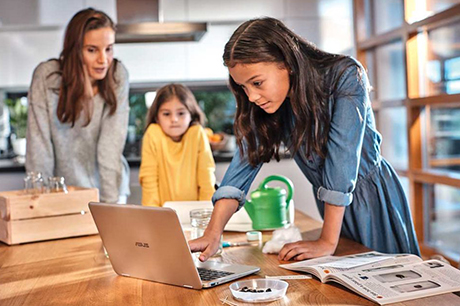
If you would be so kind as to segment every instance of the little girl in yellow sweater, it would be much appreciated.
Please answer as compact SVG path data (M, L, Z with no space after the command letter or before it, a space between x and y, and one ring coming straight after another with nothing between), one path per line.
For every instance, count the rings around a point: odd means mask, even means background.
M203 127L205 117L191 91L185 86L178 84L169 84L158 90L154 101L147 116L147 127L143 138L142 149L142 158L139 177L142 188L142 205L153 206L162 206L165 201L210 200L215 190L215 166L209 142Z

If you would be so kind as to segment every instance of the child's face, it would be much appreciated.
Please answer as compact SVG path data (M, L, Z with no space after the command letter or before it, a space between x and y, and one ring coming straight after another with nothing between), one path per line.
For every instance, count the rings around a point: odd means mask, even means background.
M187 108L179 101L177 97L174 97L169 100L163 103L160 107L158 113L157 121L160 126L165 134L171 138L172 140L177 142L181 140L182 137L185 133L189 127L191 120L191 115Z
M108 27L88 31L84 36L82 55L83 53L83 61L88 73L91 83L94 83L95 81L104 79L107 74L107 72L111 65L113 60L113 46L115 39L115 33L112 28Z
M278 63L274 63L260 62L262 63L246 64L237 64L233 67L229 68L229 72L234 81L242 87L250 101L254 103L268 113L271 114L278 110L286 98L288 94L290 86L289 75L288 70Z

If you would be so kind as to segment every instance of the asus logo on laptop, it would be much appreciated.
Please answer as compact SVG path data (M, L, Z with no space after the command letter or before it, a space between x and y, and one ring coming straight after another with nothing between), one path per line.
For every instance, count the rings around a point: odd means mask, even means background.
M139 242L135 242L135 246L139 247L148 248L149 248L149 244L147 243Z

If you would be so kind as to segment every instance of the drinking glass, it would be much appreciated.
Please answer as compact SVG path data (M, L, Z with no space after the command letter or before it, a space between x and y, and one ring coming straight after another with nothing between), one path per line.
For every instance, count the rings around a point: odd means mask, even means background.
M195 239L201 237L206 229L210 221L213 209L205 208L201 209L194 209L190 211L190 221L192 229L191 232L191 239ZM219 248L215 255L220 255L222 252L222 236L221 236Z

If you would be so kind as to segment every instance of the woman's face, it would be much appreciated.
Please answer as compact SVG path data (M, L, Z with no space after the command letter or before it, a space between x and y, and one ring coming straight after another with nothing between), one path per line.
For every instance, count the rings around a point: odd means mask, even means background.
M179 101L177 97L174 97L169 100L165 102L160 106L157 117L157 121L164 133L168 136L174 141L178 142L189 128L191 121L191 115L187 108Z
M113 60L113 46L115 39L115 33L113 29L109 27L106 27L88 31L84 36L83 49L82 51L84 64L88 73L90 80L92 84L99 80L101 80L105 78Z
M290 87L289 73L283 64L268 62L260 62L262 63L244 64L240 63L229 69L229 72L233 80L242 87L248 98L248 100L260 107L267 113L271 114L276 112L280 107L288 95Z

